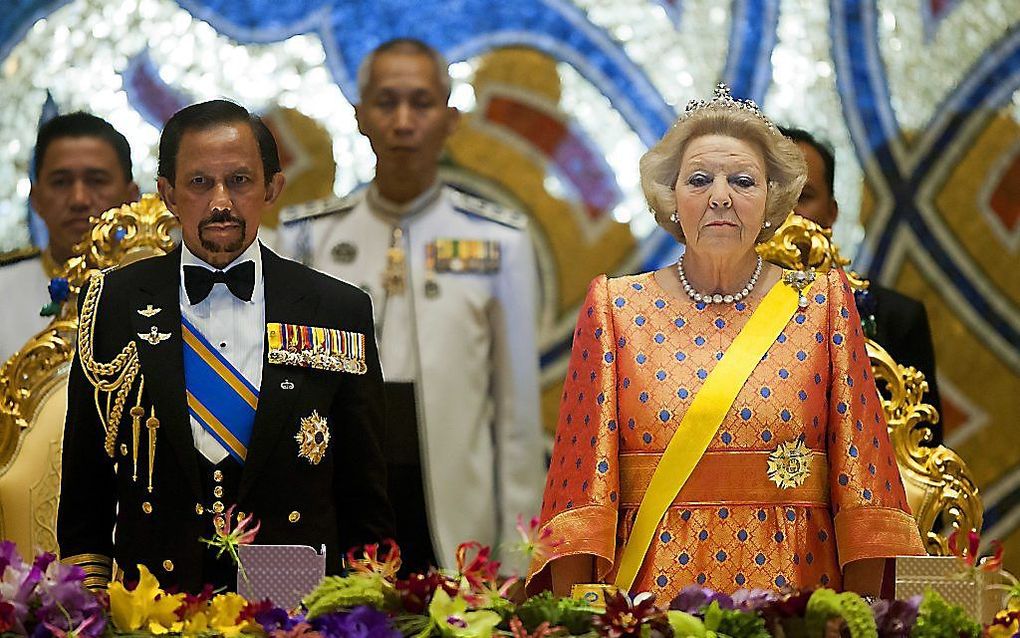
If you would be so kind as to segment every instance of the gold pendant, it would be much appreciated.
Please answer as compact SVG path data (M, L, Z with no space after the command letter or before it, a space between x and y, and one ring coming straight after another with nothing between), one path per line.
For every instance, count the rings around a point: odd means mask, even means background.
M406 268L406 256L402 244L402 230L394 227L391 244L387 251L387 258L386 267L383 276L383 287L388 295L402 294L405 288Z

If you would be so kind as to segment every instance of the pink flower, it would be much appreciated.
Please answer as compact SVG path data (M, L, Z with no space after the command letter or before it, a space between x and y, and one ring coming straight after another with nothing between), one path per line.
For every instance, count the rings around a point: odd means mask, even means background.
M519 514L516 527L522 540L518 547L532 561L541 560L551 555L554 549L562 544L562 540L552 538L553 531L549 526L544 527L540 526L540 520L537 516L532 518L526 528L523 517Z

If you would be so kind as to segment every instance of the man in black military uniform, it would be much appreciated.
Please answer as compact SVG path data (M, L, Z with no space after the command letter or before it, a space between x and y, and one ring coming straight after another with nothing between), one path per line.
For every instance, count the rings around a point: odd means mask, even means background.
M160 139L159 192L181 223L183 245L166 256L144 260L93 278L81 295L81 337L69 382L58 533L62 559L85 567L89 585L103 586L114 558L128 580L137 578L136 564L145 564L164 584L195 590L204 583L233 586L234 566L199 541L237 522L225 520L232 504L236 518L251 513L261 524L256 543L327 546L327 571L338 572L343 552L354 545L378 541L392 534L392 518L379 442L383 410L382 382L369 297L359 289L280 257L256 241L259 220L280 194L284 184L275 140L261 121L234 103L218 100L187 107L170 118Z
M887 287L871 282L867 292L856 296L858 309L870 337L889 352L900 365L912 366L923 373L928 383L928 390L923 400L941 413L941 405L935 373L934 351L927 313L922 303ZM781 128L783 134L793 140L804 154L808 169L808 178L794 212L827 228L831 228L838 216L838 204L834 196L834 155L831 149L804 130L793 128ZM933 425L934 446L942 443L942 421Z

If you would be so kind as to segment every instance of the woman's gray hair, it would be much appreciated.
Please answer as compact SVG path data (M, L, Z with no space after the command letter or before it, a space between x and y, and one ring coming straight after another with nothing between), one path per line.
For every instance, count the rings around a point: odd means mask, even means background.
M640 160L641 183L647 203L658 224L683 244L686 240L681 226L670 219L676 211L675 188L684 151L693 139L708 135L720 135L732 137L749 143L760 150L766 168L767 190L764 220L772 223L769 228L762 229L756 240L759 244L768 240L791 212L799 197L806 178L807 167L801 151L797 146L756 114L744 109L710 105L683 116L670 129Z

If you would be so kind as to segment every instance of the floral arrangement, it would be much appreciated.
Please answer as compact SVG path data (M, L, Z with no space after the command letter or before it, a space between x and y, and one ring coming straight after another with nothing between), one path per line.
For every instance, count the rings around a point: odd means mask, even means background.
M31 563L26 563L12 542L4 541L0 543L0 634L64 637L69 635L97 638L107 629L107 606L104 598L93 594L83 587L84 573L80 567L60 564L51 553L42 553Z
M1020 591L1010 591L1011 601L989 626L983 627L932 591L908 600L867 602L856 594L825 590L780 593L746 589L728 595L691 585L667 604L659 604L651 593L631 597L621 592L607 594L604 606L594 607L582 601L556 597L546 592L516 603L511 600L517 578L501 578L490 548L466 542L457 549L455 571L435 570L399 579L400 549L391 541L347 553L350 570L342 575L325 577L296 610L285 610L268 601L249 601L237 594L214 592L210 585L197 594L167 592L144 566L139 566L138 584L111 583L108 594L92 594L81 585L85 575L79 568L59 564L51 554L42 554L30 564L24 562L11 542L0 543L0 634L46 638L162 635L291 638L587 638L749 638L817 636L941 638L1020 636ZM527 528L519 524L526 548L533 553L547 552L556 544L539 532L536 520ZM244 526L234 535L243 542Z

